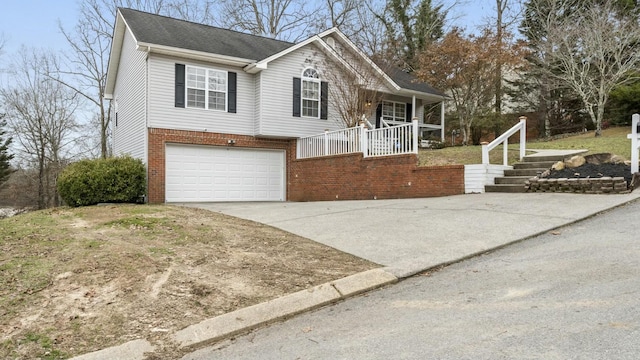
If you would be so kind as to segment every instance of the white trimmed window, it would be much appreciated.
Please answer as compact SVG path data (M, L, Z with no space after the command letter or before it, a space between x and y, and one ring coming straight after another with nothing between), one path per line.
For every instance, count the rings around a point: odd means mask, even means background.
M186 66L186 89L187 107L194 108L210 109L223 111L227 111L227 95L228 91L227 84L228 73L224 71L203 68L190 66Z
M320 87L321 83L318 72L312 68L306 68L302 74L302 91L301 95L302 107L302 116L307 117L320 118L320 113L319 109L320 105L321 94Z
M384 120L404 122L406 121L406 103L397 102L391 101L383 101L382 106L382 116Z

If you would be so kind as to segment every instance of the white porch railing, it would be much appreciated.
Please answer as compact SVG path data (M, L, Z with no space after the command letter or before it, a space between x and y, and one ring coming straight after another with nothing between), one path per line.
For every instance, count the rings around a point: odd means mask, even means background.
M365 131L366 141L367 149L363 149L363 153L365 157L372 156L376 156L399 155L404 154L417 153L418 145L418 124L416 119L410 123L406 123L401 125L386 127Z
M297 159L343 154L362 152L361 141L361 134L364 129L363 127L354 127L330 132L326 131L322 134L297 139Z
M399 155L413 153L417 154L418 148L418 123L415 118L412 123L370 130L363 125L331 132L327 131L323 134L305 137L297 139L297 159L362 152L364 157Z
M518 123L487 145L482 145L482 164L486 165L490 164L489 157L489 152L499 145L501 143L503 143L503 165L508 166L508 138L520 130L520 140L519 157L521 161L525 155L526 151L526 117L523 116Z

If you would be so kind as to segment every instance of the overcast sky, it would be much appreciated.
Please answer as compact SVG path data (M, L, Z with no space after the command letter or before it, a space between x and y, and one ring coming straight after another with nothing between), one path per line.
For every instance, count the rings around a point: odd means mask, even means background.
M65 28L71 28L75 25L77 17L79 0L5 0L0 15L0 33L4 33L7 43L4 50L4 57L16 52L22 44L29 46L49 48L56 50L63 49L65 45L65 41L57 26L59 20ZM495 0L480 0L476 1L470 0L466 4L456 7L455 13L456 17L456 24L472 29L482 22L482 17L491 14Z

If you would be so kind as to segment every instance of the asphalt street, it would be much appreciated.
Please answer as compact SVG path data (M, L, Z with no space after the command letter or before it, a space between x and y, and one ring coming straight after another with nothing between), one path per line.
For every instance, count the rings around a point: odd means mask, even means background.
M253 332L192 353L182 358L192 360L215 359L638 359L640 348L640 203L636 201L592 218L493 252L470 259L429 274L418 275L396 284Z

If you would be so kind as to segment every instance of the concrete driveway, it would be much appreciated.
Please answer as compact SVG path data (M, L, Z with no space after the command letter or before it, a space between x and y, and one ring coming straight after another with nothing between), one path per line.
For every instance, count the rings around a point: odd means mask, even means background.
M640 191L629 194L611 195L538 193L513 194L499 193L472 194L437 198L320 202L236 203L192 203L179 205L202 208L270 225L386 266L395 276L404 277L438 265L452 262L566 225L639 198Z

